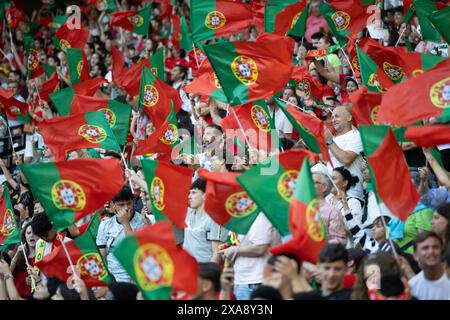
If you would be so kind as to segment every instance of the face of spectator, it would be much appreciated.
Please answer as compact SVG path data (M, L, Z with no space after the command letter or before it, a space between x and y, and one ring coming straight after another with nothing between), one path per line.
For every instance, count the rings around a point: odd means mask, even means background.
M351 114L344 108L346 107L338 107L333 110L332 119L332 123L335 130L339 133L343 132L346 128L351 127L351 123L352 119Z
M320 1L313 1L310 6L311 10L311 14L317 17L319 17L321 14L319 9L320 3Z
M27 230L25 232L25 237L27 244L28 242L29 247L33 247L34 248L36 243L37 237L33 234L32 229L30 224L27 228Z
M171 72L172 80L177 81L182 79L184 75L180 67L176 66L171 70Z
M442 246L440 241L435 237L428 237L424 242L418 243L416 249L414 253L414 257L421 267L423 269L427 267L433 267L437 266L442 263Z
M346 90L349 96L352 92L353 92L357 90L358 88L356 84L352 81L348 81L346 85Z
M318 81L319 81L319 75L316 69L314 68L310 70L310 74L312 77L313 78Z
M373 224L372 229L372 234L374 239L378 242L380 242L386 239L386 229L385 229L383 224L382 221L378 220Z
M291 105L298 106L298 102L295 96L290 96L287 100Z
M8 89L13 91L14 95L18 94L19 92L19 87L17 82L11 82L8 87Z
M54 58L53 57L49 57L47 60L47 63L51 66L56 66L56 62Z
M366 162L364 161L363 161L361 166L364 180L366 182L370 182L371 180L370 173Z
M312 176L314 183L316 194L318 198L321 198L326 195L325 194L327 187L328 186L324 183L323 182L320 176L316 174L313 174Z
M205 199L205 195L204 192L198 189L191 189L188 197L189 205L192 209L196 209L200 208L203 204Z
M126 210L125 211L128 215L130 219L133 212L133 204L132 200L127 200L129 201L124 201L112 202L113 204L113 208L115 209L116 213L122 210Z
M332 178L334 182L339 189L343 191L345 191L348 184L348 180L347 182L343 177L340 172L334 170L332 173Z
M439 235L442 238L445 234L446 229L449 223L447 219L436 211L434 211L433 216L431 222L432 227L432 231Z
M404 16L402 12L395 12L394 17L394 21L397 26L400 26L404 21Z
M327 48L331 45L330 44L325 38L320 38L317 42L317 46L315 47L319 50Z
M16 73L12 72L10 72L8 76L9 80L12 82L17 82L19 81L19 77Z
M311 38L311 42L312 46L316 49L320 49L318 48L319 44L319 41L320 39Z
M212 146L215 141L218 141L221 135L220 131L212 127L207 127L205 130L203 137L203 145L204 147L208 147Z
M347 269L346 263L342 259L334 262L328 262L320 263L319 268L320 273L322 281L322 290L329 292L334 292L338 291L342 288L344 279Z
M89 45L87 44L85 44L84 49L85 54L87 55L91 55L93 51Z
M289 98L294 96L294 90L290 88L287 88L283 90L282 97L283 100L287 101Z
M95 54L92 54L90 61L91 66L99 65L97 64L100 62L100 58L98 54L97 53L93 53Z

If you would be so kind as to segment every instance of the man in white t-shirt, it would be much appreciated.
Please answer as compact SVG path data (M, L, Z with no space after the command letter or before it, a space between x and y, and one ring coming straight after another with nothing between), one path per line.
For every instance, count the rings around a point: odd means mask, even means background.
M290 139L292 137L293 127L293 126L284 113L274 101L275 100L271 97L266 99L265 100L265 101L268 107L269 107L270 115L274 117L275 129L280 133L286 138Z
M219 251L219 253L223 253L225 257L234 262L234 294L237 300L249 300L252 292L263 283L263 271L268 252L268 248L280 241L280 236L276 230L264 215L260 213L245 236L238 234L239 245L230 247Z
M423 270L409 280L409 284L412 296L420 300L448 300L450 296L450 279L446 273L445 264L442 260L443 252L443 241L435 232L421 232L416 238L414 242L414 257Z
M351 173L359 178L359 182L348 191L348 196L364 200L363 193L363 177L361 164L363 160L361 154L363 151L362 143L359 131L353 127L352 122L353 118L348 108L340 106L334 109L332 115L332 123L335 130L338 134L335 138L326 127L325 132L326 142L328 146L333 168L343 166L351 172ZM329 172L331 175L332 170L331 166L328 165Z

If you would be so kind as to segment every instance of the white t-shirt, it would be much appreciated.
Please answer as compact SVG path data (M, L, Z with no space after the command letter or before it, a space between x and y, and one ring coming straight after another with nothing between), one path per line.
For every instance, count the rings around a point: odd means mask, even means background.
M248 231L247 235L237 235L241 246L252 245L267 245L272 246L280 241L280 237L278 233L264 214L260 213ZM262 283L263 279L263 270L267 254L259 257L249 257L237 256L234 266L235 278L234 280L235 284L255 284Z
M349 197L356 197L362 200L364 199L363 194L363 177L361 165L362 163L362 159L361 152L363 152L363 148L361 139L359 131L354 129L346 133L336 137L333 140L339 148L345 151L350 151L355 153L359 156L348 166L346 166L338 160L330 149L329 150L330 157L334 168L342 166L349 170L352 175L359 177L359 182L353 187L349 189L347 193ZM331 166L328 166L330 173L332 172Z
M286 116L280 108L278 108L278 109L275 113L275 117L274 121L275 123L275 128L280 131L284 134L291 134L293 131L293 126Z
M445 272L441 278L437 280L431 281L425 278L423 270L421 272L411 279L409 281L409 285L411 289L411 294L415 297L420 300L445 300L449 299L450 295L450 280Z

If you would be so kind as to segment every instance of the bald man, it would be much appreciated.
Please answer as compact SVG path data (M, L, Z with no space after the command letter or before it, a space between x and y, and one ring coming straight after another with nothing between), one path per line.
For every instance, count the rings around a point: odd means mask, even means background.
M342 106L335 108L332 114L332 123L334 128L337 133L337 137L333 137L330 131L326 127L325 134L333 167L345 166L351 173L359 178L359 182L347 192L350 197L355 197L361 200L364 200L363 191L362 156L363 148L360 134L357 129L353 127L352 121L353 121L352 115L346 107ZM328 170L331 170L330 165Z

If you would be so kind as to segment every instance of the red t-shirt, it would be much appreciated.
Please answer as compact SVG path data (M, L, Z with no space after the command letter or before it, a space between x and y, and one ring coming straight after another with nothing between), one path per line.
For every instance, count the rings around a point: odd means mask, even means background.
M27 285L26 280L27 275L28 277L28 273L26 269L22 269L24 270L16 271L14 273L14 283L18 291L19 295L27 295L31 293L31 286ZM34 257L32 258L28 258L29 265L30 264L33 268L35 259Z

